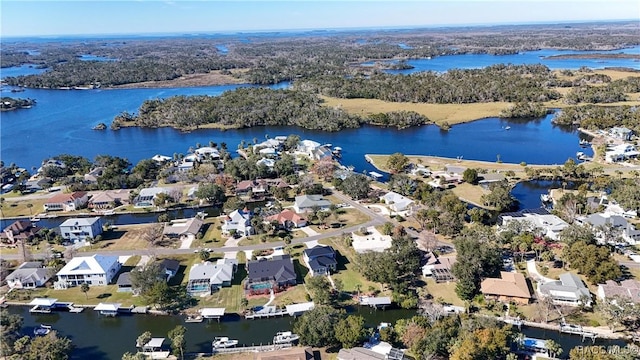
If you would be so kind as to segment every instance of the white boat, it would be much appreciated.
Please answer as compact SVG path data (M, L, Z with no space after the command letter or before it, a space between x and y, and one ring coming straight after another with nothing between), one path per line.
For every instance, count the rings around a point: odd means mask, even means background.
M286 344L291 343L298 340L300 336L289 331L285 331L287 332L279 332L274 336L273 341L274 344Z
M215 348L226 348L234 346L238 344L238 340L232 339L227 338L229 337L215 337L211 345Z
M43 336L48 334L52 329L53 328L49 325L41 324L40 326L34 329L34 335L37 336Z
M580 146L585 146L585 147L590 145L589 141L585 139L581 139L579 143Z
M511 127L509 126L507 126L503 129L508 130L510 130Z
M200 315L188 315L185 320L186 323L198 323L203 321L203 317Z
M549 194L542 194L541 193L540 198L543 203L547 203L551 202L551 198Z
M586 157L585 153L581 152L577 152L576 155L576 156L578 160L582 160L586 159Z

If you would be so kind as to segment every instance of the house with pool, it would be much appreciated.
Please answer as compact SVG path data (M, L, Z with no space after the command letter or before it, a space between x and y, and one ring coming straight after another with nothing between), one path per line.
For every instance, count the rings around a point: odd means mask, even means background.
M271 290L278 292L297 284L297 277L292 259L289 255L277 255L270 259L248 260L247 265L248 277L245 282L244 286L246 295L268 294Z

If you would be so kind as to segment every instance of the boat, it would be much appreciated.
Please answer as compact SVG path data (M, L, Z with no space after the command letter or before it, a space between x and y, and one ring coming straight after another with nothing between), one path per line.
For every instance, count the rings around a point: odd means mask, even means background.
M34 335L37 336L44 336L51 332L52 328L50 325L40 324L40 326L34 329Z
M279 332L274 336L273 341L274 344L288 344L298 340L300 336L289 331L284 331L286 332Z
M186 323L198 323L202 322L204 318L200 315L188 315L185 320Z
M552 200L549 194L542 194L541 193L540 198L543 203L548 203L552 201Z
M229 337L215 337L211 345L215 348L226 348L234 346L238 344L238 340L232 339L227 338Z
M37 222L41 220L39 217L35 216L31 217L29 220L32 222Z
M578 160L582 160L586 159L586 155L582 152L578 152L577 151L576 156Z
M507 126L503 129L508 130L510 130L511 127L509 126Z
M590 142L589 141L585 139L581 139L579 142L579 145L583 147L586 147L590 145Z

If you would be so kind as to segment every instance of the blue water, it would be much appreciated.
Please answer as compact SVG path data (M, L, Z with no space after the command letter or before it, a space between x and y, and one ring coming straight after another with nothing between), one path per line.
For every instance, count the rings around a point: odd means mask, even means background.
M220 54L224 54L225 55L227 54L229 50L228 49L225 45L216 45L216 48Z
M79 60L84 61L99 61L103 62L118 61L118 59L111 58L87 54L83 54L78 57Z
M414 66L414 69L398 70L387 70L388 73L397 74L406 74L423 71L432 71L443 72L453 68L471 69L472 68L481 68L500 63L509 64L542 64L552 69L577 69L583 66L595 69L602 69L608 67L626 67L636 69L640 69L640 61L636 59L551 59L546 57L554 55L581 53L615 53L636 54L640 54L640 46L630 48L608 51L580 51L558 50L545 50L531 51L510 55L469 54L461 55L438 56L431 59L425 59L407 60L408 64Z
M36 65L30 65L24 64L26 65L18 66L14 67L0 68L0 78L10 77L14 77L24 75L32 75L39 74L45 71L47 68L36 68Z

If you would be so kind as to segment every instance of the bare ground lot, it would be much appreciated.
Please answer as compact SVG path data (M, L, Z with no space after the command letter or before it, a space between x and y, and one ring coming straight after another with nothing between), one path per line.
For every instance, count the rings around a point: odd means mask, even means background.
M189 74L173 80L159 81L152 81L119 85L113 88L165 88L190 87L209 86L235 84L245 83L245 81L239 78L234 77L230 75L221 74L220 71L212 71L207 74ZM235 70L234 73L243 72L239 70Z

